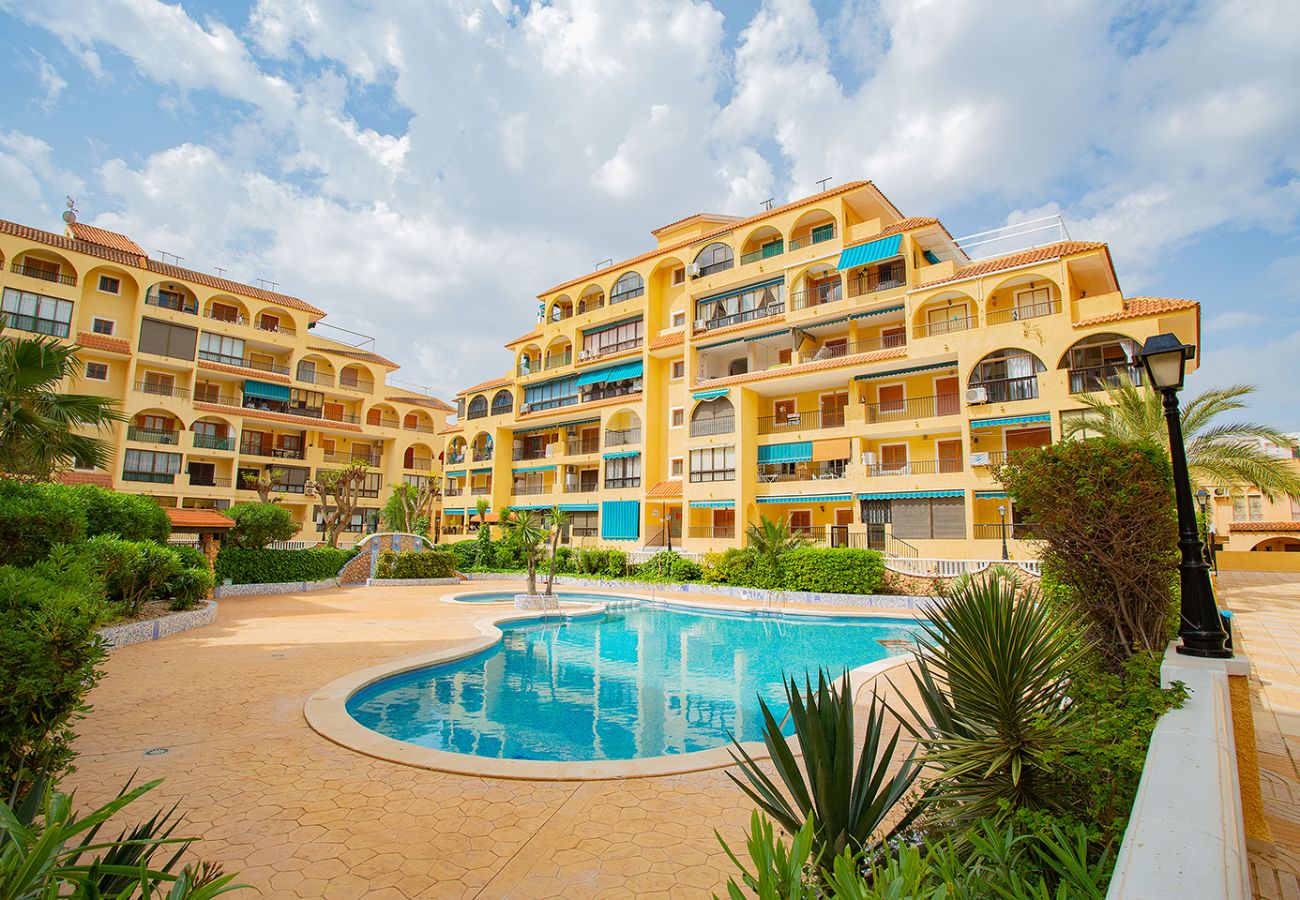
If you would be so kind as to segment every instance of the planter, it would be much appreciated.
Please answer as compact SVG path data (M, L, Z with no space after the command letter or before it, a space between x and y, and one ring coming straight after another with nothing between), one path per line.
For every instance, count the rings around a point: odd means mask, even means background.
M169 635L211 624L216 619L217 605L214 601L207 601L201 607L156 618L125 623L100 629L98 633L105 641L109 649L116 649L123 646L160 639Z

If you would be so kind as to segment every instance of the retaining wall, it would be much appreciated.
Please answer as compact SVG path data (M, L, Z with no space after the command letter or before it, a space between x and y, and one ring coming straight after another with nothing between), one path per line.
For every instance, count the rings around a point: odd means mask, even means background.
M213 592L216 598L228 597L268 595L269 594L297 593L306 591L321 590L338 587L341 579L337 578L315 581L302 581L275 583L218 585Z
M132 644L155 640L177 633L210 624L216 620L217 604L212 601L206 601L202 607L179 612L153 619L125 623L100 629L98 633L102 636L110 649L114 649Z

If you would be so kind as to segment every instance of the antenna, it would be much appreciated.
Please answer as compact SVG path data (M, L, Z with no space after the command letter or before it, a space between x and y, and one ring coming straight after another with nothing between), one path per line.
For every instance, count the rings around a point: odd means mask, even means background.
M599 270L607 267L612 266L613 260L612 258L607 258L607 259L597 262L594 267L595 270Z
M833 177L827 177L822 179L817 182L820 188L820 192L824 192L826 189L826 185Z
M162 262L167 263L167 257L171 257L173 263L178 263L186 258L169 252L161 249L159 249L155 252L158 252L161 258Z
M274 290L278 287L278 283L269 279L259 277L257 278L263 289L268 289L267 286L270 285L270 290Z
M215 269L219 276L223 277L228 270L225 268L217 266Z
M774 202L774 198L769 198L761 202L762 203L765 211L770 211L773 207Z
M75 224L77 220L76 199L70 195L66 195L66 210L62 215L62 219L66 224L71 225Z

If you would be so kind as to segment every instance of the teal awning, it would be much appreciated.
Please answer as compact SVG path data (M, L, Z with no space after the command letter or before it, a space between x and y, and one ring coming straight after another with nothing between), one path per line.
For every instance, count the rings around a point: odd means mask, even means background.
M618 451L608 452L603 454L603 459L615 459L635 457L640 455L640 451L631 450L629 451Z
M818 503L848 502L853 499L851 494L843 494L817 495L806 495L762 496L755 499L758 504Z
M250 380L246 380L243 384L244 395L282 402L289 402L291 394L289 386Z
M541 466L537 466L518 468L513 469L513 473L517 475L527 473L553 471L556 469L556 465L545 465Z
M975 491L975 499L1005 499L1008 497L1008 493L1004 491Z
M470 470L470 474L475 474L492 473L492 467L483 467L481 468L475 468Z
M625 324L630 324L643 319L640 314L635 316L583 329L583 335L588 335L598 333L618 327Z
M836 268L841 271L891 258L900 254L901 242L901 234L892 236L845 248L841 254Z
M696 392L691 395L694 400L710 400L726 396L730 393L728 388L716 389Z
M598 507L594 502L587 504L559 504L559 510L566 512L592 512L597 511Z
M601 538L608 540L635 540L639 538L640 528L640 502L635 499L625 501L603 501L600 516Z
M758 447L758 456L757 460L759 464L791 463L808 461L812 460L812 441L764 445Z
M511 504L510 509L518 511L532 511L549 510L553 508L554 504Z
M442 513L446 516L461 516L465 515L465 510L462 508L445 508Z
M706 509L729 509L735 507L735 500L694 500L689 502L689 508Z
M450 478L454 478L463 477L467 474L465 470L458 470L454 471L445 471L445 477Z
M956 362L945 362L932 364L859 375L855 376L855 380L872 380L942 369L954 369L958 366Z
M579 388L609 381L625 380L641 377L643 372L643 364L641 360L635 360L603 368L586 371L578 375L576 384Z
M535 426L527 428L517 428L512 431L514 435L546 431L550 431L590 424L594 424L601 421L597 418Z
M854 314L848 317L855 320L889 313L903 311L904 305L900 304L887 307Z
M970 421L970 428L979 428L1038 423L1050 423L1052 415L1045 413L1027 415Z
M965 492L961 490L932 490L930 491L918 491L887 493L866 493L858 494L858 499L871 500L911 499L926 498L959 497L964 497Z

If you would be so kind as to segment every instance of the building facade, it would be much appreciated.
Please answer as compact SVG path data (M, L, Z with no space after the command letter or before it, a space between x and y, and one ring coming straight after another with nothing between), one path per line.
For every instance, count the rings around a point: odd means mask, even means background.
M415 483L440 475L441 431L454 408L434 397L388 384L397 364L368 349L319 336L314 329L326 313L301 299L156 261L126 236L73 222L62 235L0 220L0 299L8 336L45 334L79 345L80 372L68 390L116 398L128 420L104 436L112 443L112 466L106 471L73 470L65 478L153 496L164 507L214 509L258 497L245 480L277 469L283 481L273 495L292 510L301 527L298 539L313 542L320 538L317 501L305 488L314 471L361 461L371 470L356 514L341 542L346 544L377 528L379 511L395 483Z
M446 432L446 518L452 526L468 522L480 497L493 509L561 507L572 515L572 540L626 547L673 547L702 551L741 545L745 526L763 516L783 520L823 543L872 547L908 557L998 557L1004 536L1012 556L1030 553L1017 539L1018 514L990 473L1009 451L1060 440L1062 418L1080 413L1079 397L1124 377L1142 380L1136 353L1147 336L1170 331L1199 346L1199 305L1187 300L1123 296L1106 244L1066 240L973 260L936 218L906 218L869 182L855 182L746 218L697 214L655 230L656 248L542 291L534 328L505 345L515 354L511 372L460 392L458 422Z
M1208 492L1211 496L1205 499L1206 512L1215 532L1215 546L1220 551L1300 552L1300 499L1282 495L1267 497L1251 486L1238 486L1232 489L1217 488ZM1257 439L1258 447L1269 455L1286 461L1300 475L1300 434L1288 434L1289 442L1281 445Z

